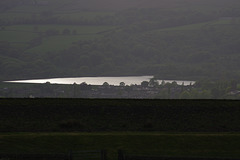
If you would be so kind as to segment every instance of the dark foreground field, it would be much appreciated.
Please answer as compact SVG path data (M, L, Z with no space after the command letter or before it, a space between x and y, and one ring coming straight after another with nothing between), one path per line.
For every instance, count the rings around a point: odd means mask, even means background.
M103 149L107 151L107 159L117 159L117 153L119 149L123 150L126 154L141 155L147 155L187 157L217 157L240 158L240 101L212 100L127 100L105 99L0 99L0 154L49 153L69 153L70 150L74 151L91 150L101 150Z
M0 99L0 132L44 132L81 131L90 132L121 131L150 131L173 132L236 132L240 131L240 101L224 100L139 100L96 99Z
M127 154L143 155L149 155L187 157L217 157L240 158L240 133L178 133L146 132L119 132L85 133L70 133L0 133L0 153L51 153L67 153L70 151L95 150L106 149L108 160L117 159L117 151L120 149L124 150Z

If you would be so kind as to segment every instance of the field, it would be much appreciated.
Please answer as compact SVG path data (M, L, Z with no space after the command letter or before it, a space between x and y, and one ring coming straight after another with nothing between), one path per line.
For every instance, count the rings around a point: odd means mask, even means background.
M66 7L72 2L68 1L61 1L57 2L57 6L52 0L47 6L35 6L28 4L24 5L20 5L0 14L0 42L9 42L13 48L23 50L24 52L36 54L43 54L50 52L55 52L70 48L74 42L92 40L99 38L105 34L99 34L99 33L112 30L117 26L111 25L104 25L88 24L90 22L105 16L110 16L114 14L114 12L106 11L93 11L75 10L72 8L65 10L61 9ZM50 30L54 30L56 34L47 35L46 32ZM66 35L62 33L64 29L68 30ZM53 24L50 22L55 20L60 21ZM47 20L47 23L43 23Z
M83 40L93 40L100 37L105 34L99 34L99 33L115 29L117 27L113 25L91 24L91 22L104 17L113 15L115 13L112 11L97 11L99 10L91 11L79 10L79 8L74 8L76 1L47 1L48 5L44 5L34 6L30 2L23 5L19 5L0 14L0 42L9 42L13 48L24 50L24 52L31 53L44 54L48 52L61 51L68 48L72 47L72 43L77 42ZM45 33L50 30L53 30L57 32L53 35L46 35ZM68 34L62 34L64 29L68 30ZM51 23L52 21L59 21L52 24ZM70 4L71 8L68 8Z
M110 131L149 131L172 132L236 132L240 131L240 114L239 101L223 100L146 100L94 99L1 99L0 104L0 132L30 132L34 131L39 132L47 132L52 131L56 132L67 131L101 132Z
M59 1L57 5L55 1L48 1L48 5L42 5L36 6L28 4L24 5L20 5L0 14L0 18L3 22L8 21L7 25L0 25L0 26L5 28L0 29L0 41L10 42L12 46L25 51L24 52L42 54L50 52L57 52L72 47L74 42L77 42L83 40L93 40L97 38L101 38L104 34L97 34L102 32L115 30L119 26L109 25L103 25L101 21L109 20L109 17L114 17L118 10L100 9L90 9L88 10L82 9L82 2L73 1ZM225 19L227 20L216 20L208 22L198 23L173 27L167 27L163 29L157 29L150 32L157 34L168 31L179 31L200 30L215 26L216 25L229 24L232 20ZM54 30L58 32L58 34L49 36L44 35L47 30ZM61 35L64 29L69 29L70 34ZM89 2L84 2L85 7L94 7L87 3ZM95 5L102 6L97 1ZM50 24L53 20L55 24ZM88 24L95 23L91 25L86 25ZM75 7L81 7L79 8L73 8ZM95 24L99 22L101 24ZM18 22L21 25L17 25ZM74 30L75 34L72 34ZM112 4L109 2L105 2L107 3ZM129 6L131 6L130 2Z
M116 26L88 26L82 25L84 26L74 25L13 25L11 26L7 26L4 30L0 30L0 41L8 42L17 47L21 48L20 44L25 45L25 51L32 53L46 53L50 51L60 51L71 47L73 43L83 40L91 40L102 37L104 32L110 31L116 28ZM54 30L58 33L56 35L46 36L39 36L44 34L50 30ZM66 35L62 34L65 28L70 32ZM31 45L37 38L38 43L32 46ZM76 32L73 35L72 32Z
M117 159L117 151L121 148L126 154L145 155L172 156L183 157L225 157L240 158L240 136L239 132L240 114L239 101L223 100L147 100L93 99L0 99L0 153L68 153L71 149L72 151L89 150L98 150L103 149L107 150L109 159Z
M1 144L0 147L1 153L66 153L70 151L93 150L98 150L103 149L107 150L109 160L110 159L117 159L117 151L120 149L128 154L143 155L173 156L182 157L222 157L240 158L240 133L174 133L152 132L118 132L84 133L73 132L71 133L0 133L0 140Z
M72 47L74 42L89 40L93 40L99 38L101 38L104 34L106 32L112 31L117 29L117 26L103 25L57 25L50 25L52 24L44 25L35 25L32 24L28 25L15 25L5 26L4 29L0 30L0 41L10 42L12 46L19 48L23 48L26 52L33 53L41 53L41 54L53 51L61 51L70 47ZM149 33L157 34L170 35L170 31L174 33L177 31L181 33L197 30L208 30L212 27L218 27L222 25L227 25L231 24L232 20L225 19L227 20L218 20L207 22L180 26L154 30ZM88 20L93 19L102 15L105 16L112 13L92 12L84 12L82 13L61 13L59 18L63 20L64 19L78 21L77 17L78 18L85 18ZM29 15L25 13L15 13L16 15L13 14L9 19L19 19L15 16L22 16L26 18L24 14ZM44 36L44 34L49 30L54 30L58 33L56 35ZM37 45L30 46L37 39L41 39ZM65 29L69 30L69 34L61 34ZM5 18L12 15L7 13L7 16L1 15Z
M231 19L222 19L216 20L200 23L198 23L186 25L174 27L172 27L161 29L155 30L151 32L158 33L159 33L159 34L163 32L170 31L168 32L173 31L179 31L177 32L186 31L191 31L202 30L206 30L213 29L215 27L221 27L225 26L226 27L231 26L234 21L239 21L240 19L238 18L237 18L233 20Z
M74 25L12 25L14 26L9 26L4 29L8 30L12 30L20 32L26 31L27 32L34 32L34 31L38 33L39 32L45 32L47 30L51 29L55 29L61 32L62 31L65 29L74 30L76 30L77 34L97 34L99 32L105 31L109 30L114 29L114 26L88 26L82 25L84 26Z

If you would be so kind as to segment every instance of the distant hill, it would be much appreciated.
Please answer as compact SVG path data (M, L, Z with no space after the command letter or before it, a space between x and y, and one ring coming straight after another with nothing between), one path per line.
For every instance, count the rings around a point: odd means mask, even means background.
M225 7L231 7L235 6L236 8L236 4L240 4L238 0L228 0L230 1L222 0L67 0L69 1L63 0L1 0L0 5L1 3L1 8L6 10L21 6L33 6L47 8L48 5L49 8L53 8L57 10L64 10L83 9L106 10L119 10L133 8L162 8L164 9L185 7L190 8L207 8L209 7L213 9Z
M235 0L120 0L22 0L0 0L0 72L2 80L57 77L76 76L94 76L147 75L151 74L162 79L190 79L195 80L207 78L216 79L236 79L240 77L239 55L240 19L240 1Z

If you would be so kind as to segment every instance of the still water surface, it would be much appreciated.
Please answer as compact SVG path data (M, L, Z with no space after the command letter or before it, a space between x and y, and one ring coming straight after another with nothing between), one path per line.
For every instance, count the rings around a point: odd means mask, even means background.
M49 82L52 84L72 84L77 83L75 84L80 84L84 82L91 85L101 85L105 82L106 82L111 85L119 85L121 81L122 83L123 81L126 85L130 85L135 84L140 85L142 81L149 81L154 76L128 76L124 77L85 77L67 78L60 78L42 79L23 80L12 81L8 81L6 82L23 83L44 83ZM171 83L174 81L178 82L176 83L180 85L182 85L184 82L184 85L188 85L193 84L196 82L194 81L188 81L172 80L164 80L166 84L167 82ZM163 80L159 80L159 83L163 82L161 81Z

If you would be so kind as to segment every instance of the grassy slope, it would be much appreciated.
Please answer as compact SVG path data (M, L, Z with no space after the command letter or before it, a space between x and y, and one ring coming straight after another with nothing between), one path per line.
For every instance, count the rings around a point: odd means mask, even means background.
M34 33L25 32L17 31L0 31L0 41L15 42L21 43L24 42L28 42L34 38L36 38L36 34Z
M98 38L102 36L101 34L97 34L100 32L110 30L114 28L114 26L70 26L62 25L56 26L46 25L40 27L41 29L39 30L43 30L49 27L50 28L54 28L61 31L67 28L72 31L72 30L76 30L77 31L77 35L58 35L44 38L41 45L37 46L27 50L25 51L32 53L39 53L53 51L60 51L68 48L71 47L74 42L77 42L81 40L90 40Z
M90 11L83 11L82 12L81 7L86 8L91 8L91 4L90 7L87 1L79 2L75 0L69 1L62 0L57 2L55 1L49 1L49 5L47 6L40 6L28 5L18 6L6 12L0 14L0 18L4 20L4 19L8 20L25 19L32 19L32 16L36 16L37 18L41 17L42 12L51 10L53 14L52 17L57 17L61 19L72 19L76 20L80 18L89 19L95 18L101 16L112 15L115 13L110 11L103 6L101 5L108 4L116 4L114 5L117 9L119 7L123 9L130 8L138 7L142 6L147 7L153 7L151 4L154 4L154 7L159 7L175 8L176 6L181 7L179 8L184 7L192 5L191 3L186 1L187 2L180 3L177 1L175 2L174 0L170 2L164 1L164 0L158 3L154 2L155 3L150 3L146 1L137 2L135 1L128 2L122 1L124 2L118 2L121 4L114 3L108 0L103 1L103 3L99 4L95 1L91 2L90 4L94 3L94 4L98 5L99 8L103 7L105 11L100 10ZM8 38L10 39L3 38L3 40L18 42L19 41L14 38L19 37L18 34L22 34L23 33L9 33L8 37L11 37L11 34L17 35L15 36L17 37ZM28 25L30 26L21 26L23 27L27 27L22 30L28 31L32 31L33 25ZM12 29L21 30L23 29L19 26L10 26L9 29ZM201 6L207 2L202 2L199 7L202 9L207 6L203 5L205 6ZM56 28L61 29L62 29L63 25L60 26ZM41 26L40 25L40 30L45 27ZM72 27L70 25L70 28L75 28L74 26ZM29 36L25 32L25 36ZM5 37L7 36L2 35L1 36L1 37ZM196 8L195 4L192 6ZM177 27L176 29L181 29L181 27L179 28ZM78 32L81 29L77 29ZM81 8L75 8L76 7L76 6ZM129 7L131 6L135 6L133 7ZM72 12L72 10L74 11L76 12ZM7 33L3 33L1 34L5 34ZM51 28L50 25L49 28ZM170 30L172 30L171 27ZM76 9L75 11L74 8ZM22 37L24 36L19 36Z
M159 32L160 33L166 31L177 31L182 32L180 31L185 31L200 30L205 29L209 27L213 27L225 25L231 25L232 20L228 19L224 19L220 20L217 20L200 23L197 23L193 24L180 26L176 27L172 27L156 30L151 31L153 32L157 32L155 33ZM236 18L238 19L234 19L236 20L240 20L240 18Z
M34 53L46 53L50 51L61 51L70 47L71 47L73 42L76 42L80 40L90 40L98 37L98 35L83 35L81 36L59 36L49 37L45 39L44 39L42 44L33 48L26 50L27 52Z
M60 35L48 37L45 37L42 44L35 47L27 50L29 52L38 53L40 52L57 51L65 49L71 47L72 43L81 40L89 40L93 39L98 38L101 36L97 33L104 31L111 30L115 28L114 26L88 26L66 25L37 25L37 32L44 32L49 29L55 29L59 31L61 33L64 29L68 29L71 31L75 30L77 31L77 35ZM25 42L26 43L37 37L37 33L34 33L34 27L36 27L36 25L15 25L11 26L7 26L5 31L0 31L0 41L5 41L17 43L21 42ZM182 32L180 31L199 30L211 26L221 25L225 24L226 25L231 23L231 20L216 20L218 21L214 21L194 24L175 27L174 27L151 31L151 32L158 33L169 31L173 32L175 31ZM71 17L74 15L70 15Z
M71 47L72 43L81 40L91 40L100 37L97 33L100 32L113 29L115 26L100 26L62 25L31 25L15 25L5 26L5 30L0 30L0 41L4 41L11 42L14 47L21 48L23 47L28 48L27 52L39 53L51 51L57 51L66 49ZM42 5L38 6L31 5L27 4L18 6L0 14L0 19L4 21L12 21L38 19L43 19L47 18L42 13L50 11L52 13L51 17L56 17L62 20L72 20L77 21L83 19L90 20L100 16L106 16L111 15L115 12L109 11L86 11L73 8L79 3L75 0L67 1L64 0L56 1L51 0L47 6ZM75 29L78 35L71 36L69 35L64 36L60 35L49 37L45 37L42 44L29 49L28 43L35 38L39 37L37 32L44 32L49 29L56 29L61 33L67 27L71 32ZM26 43L23 45L18 45L19 41L21 43ZM37 30L33 29L37 26Z
M114 12L106 11L80 11L76 10L78 11L61 11L53 12L53 13L52 17L56 17L62 20L73 20L77 21L83 19L89 19L89 20L93 19L97 17L110 16L114 14ZM3 20L11 20L9 21L20 19L29 19L36 18L40 19L44 18L42 15L41 10L40 10L37 12L34 10L30 8L27 8L26 11L22 10L16 11L11 11L3 13L0 14L0 18ZM33 12L34 11L36 12Z
M46 37L41 45L38 46L29 50L27 50L31 52L46 51L54 51L55 49L60 50L70 47L72 43L81 40L85 40L94 39L100 36L96 33L109 30L114 29L114 26L91 26L57 25L37 25L38 30L38 32L44 32L49 29L55 29L59 31L60 33L66 28L70 30L70 31L75 30L76 30L78 35L70 36L72 35L60 36ZM17 42L17 43L22 42L28 42L37 37L37 33L32 33L34 32L34 28L36 25L15 25L13 26L8 26L5 31L0 31L0 41ZM216 21L201 23L194 24L181 26L177 27L168 28L157 30L152 31L152 32L156 33L160 32L159 33L167 31L179 31L194 30L198 30L208 26L227 24L229 24L231 20L218 20L220 21ZM55 46L57 45L58 47Z
M37 27L38 31L36 32L44 32L49 29L55 29L59 31L60 33L65 29L69 29L70 31L75 30L77 31L77 34L95 34L99 32L111 29L114 29L114 26L89 26L83 25L85 26L77 25L12 25L14 26L9 26L5 29L12 31L10 30L13 30L21 32L23 31L34 32L34 27Z
M121 149L130 154L150 155L173 156L188 156L217 157L240 157L240 134L238 133L233 134L223 133L182 133L138 132L110 132L106 133L0 133L0 143L1 141L0 149L2 153L50 153L67 152L70 150L92 150L105 149L109 152L108 157L111 159L117 159L117 150Z
M36 30L34 34L34 29L35 25L13 25L15 26L10 26L6 27L6 30L0 31L0 41L5 41L15 43L27 43L34 39L38 37L38 36L37 32L44 32L49 29L55 29L57 30L61 33L64 29L68 29L72 32L74 30L76 30L77 34L75 35L59 35L47 37L43 37L42 44L32 48L25 50L28 52L39 53L51 51L57 51L62 50L68 48L72 45L73 42L76 42L80 40L88 40L95 39L101 37L101 34L97 34L100 32L111 30L115 28L114 26L88 26L66 25L37 25L38 30L36 33Z

